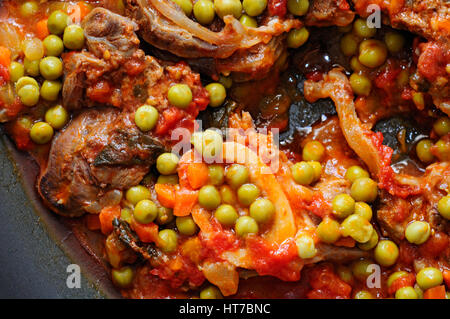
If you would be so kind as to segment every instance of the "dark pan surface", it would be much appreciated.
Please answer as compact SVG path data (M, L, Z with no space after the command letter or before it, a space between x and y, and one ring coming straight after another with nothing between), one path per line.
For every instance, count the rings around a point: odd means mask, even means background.
M42 205L35 190L35 180L38 166L25 154L17 151L11 142L0 129L1 138L0 149L0 251L0 298L116 298L120 296L111 283L107 272L80 244L69 225L61 218L52 213ZM66 284L68 274L66 267L71 264L76 264L80 266L82 275L81 288L69 289Z

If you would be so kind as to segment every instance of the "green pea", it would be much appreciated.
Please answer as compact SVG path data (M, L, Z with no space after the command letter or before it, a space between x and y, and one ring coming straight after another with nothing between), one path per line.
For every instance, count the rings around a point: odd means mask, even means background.
M287 7L290 13L297 16L301 16L306 14L309 8L309 0L288 0L287 5Z
M221 200L219 191L213 186L211 185L206 185L201 188L199 192L198 200L200 205L205 208L209 210L211 210L215 209L221 204Z
M49 142L52 138L54 133L53 129L48 123L42 122L38 122L33 125L30 131L30 137L34 143L39 144L45 144Z
M85 42L84 29L79 26L74 24L68 26L64 29L63 40L64 45L67 49L74 50L81 50L84 46Z
M353 198L349 195L347 194L340 194L336 196L335 196L332 202L332 205L333 213L336 217L340 218L344 218L354 213L355 207L355 202Z
M365 71L367 72L369 70L366 67L361 64L356 56L353 56L350 61L350 66L353 71L357 73Z
M209 93L210 101L209 105L212 107L217 107L222 105L225 100L226 96L226 91L224 86L220 83L209 83L205 88L208 92Z
M165 225L169 223L174 219L173 210L169 208L163 207L159 207L158 210L158 214L156 218L156 223L160 225Z
M351 23L350 24L343 26L338 26L337 28L340 33L346 33L351 31L353 26Z
M243 237L249 234L254 234L258 233L259 229L257 222L251 217L247 216L242 216L237 219L235 226L235 231L238 236Z
M214 214L215 218L222 224L226 226L230 227L234 225L239 216L234 207L228 204L221 204L216 210Z
M171 104L178 108L184 109L188 107L192 101L192 92L190 88L185 84L176 84L172 86L171 86L168 92L168 99Z
M375 248L378 243L379 237L376 231L374 229L370 238L367 242L363 243L358 243L358 247L362 250L367 251L372 249Z
M132 268L128 266L126 266L119 269L112 269L112 280L114 284L115 285L120 288L129 288L132 284L134 277L134 272Z
M37 13L39 9L38 4L34 1L27 1L20 6L20 12L23 17L28 18L32 17L33 16Z
M308 164L313 168L314 172L314 177L313 182L319 180L322 173L322 166L319 162L315 161L308 161Z
M316 250L314 240L311 236L307 235L302 235L296 239L296 244L299 257L303 259L307 259L315 257L317 253L317 248Z
M214 165L209 165L208 168L209 182L213 185L218 186L223 184L225 175L225 171L223 166L219 164L212 164Z
M354 181L351 187L351 196L357 201L372 202L376 199L378 192L378 188L376 182L369 178L363 177L364 178L359 178Z
M194 15L196 19L199 23L203 25L207 25L211 24L214 19L215 15L214 5L212 1L210 0L198 0L194 5L193 9Z
M17 94L24 86L28 85L31 85L37 87L39 90L39 85L37 81L33 78L26 76L20 78L19 79L16 83L15 87Z
M369 260L365 259L363 259L353 262L351 266L354 277L360 281L364 282L371 273L369 266L373 264L373 262Z
M433 145L432 141L429 139L423 139L417 143L416 148L416 153L420 161L424 163L430 163L435 159L433 153L432 155L431 149Z
M396 244L393 242L389 240L381 240L383 241L379 241L376 247L374 252L375 260L381 265L387 267L392 266L396 262L399 255L399 250Z
M435 122L433 126L434 131L440 136L443 136L449 133L450 131L450 118L445 116L446 117L441 117L437 120Z
M340 279L347 283L352 284L353 282L353 274L350 268L342 265L338 265L336 269L336 272Z
M219 77L219 81L224 87L228 89L232 87L233 82L232 78L229 76L220 75Z
M355 205L355 214L360 216L368 220L369 221L371 220L373 213L372 214L372 209L367 203L363 202L356 202Z
M408 275L408 272L404 271L398 271L393 273L388 277L387 284L388 288L398 279L404 277Z
M258 24L256 19L245 14L243 14L240 18L239 20L241 24L247 27L256 28L257 28Z
M45 80L42 85L41 88L40 93L42 98L48 101L55 101L58 99L59 93L62 88L62 83L58 81L53 81Z
M309 36L309 31L304 27L300 28L302 29L294 29L290 31L289 32L287 38L287 44L289 48L298 48L301 46L308 40Z
M369 292L365 290L360 290L355 294L354 299L375 299L373 295Z
M136 204L133 214L136 221L142 224L148 224L154 221L157 216L158 212L158 208L157 207L152 200L145 199L140 201Z
M448 142L442 139L440 139L435 145L434 147L436 152L436 156L438 157L440 161L450 161L450 146Z
M149 189L144 186L140 185L136 185L138 186L134 186L127 190L125 197L132 205L136 205L139 202L146 199L151 199L151 194Z
M437 205L437 209L440 215L444 218L448 220L450 220L450 195L446 195L439 200Z
M373 37L376 33L376 29L367 25L366 19L359 18L354 21L353 28L353 32L358 36L362 38L368 38Z
M47 26L50 33L57 35L62 34L67 26L69 21L69 18L67 14L59 10L53 12L52 13L49 17L47 22Z
M401 288L400 288L396 291L395 296L396 299L418 299L418 297L417 293L413 287L403 287Z
M68 121L69 119L69 115L65 108L60 105L56 105L56 106L50 108L46 111L45 116L45 121L49 124L55 129L60 129L64 127Z
M397 53L401 51L405 43L405 38L400 34L396 32L387 32L384 37L384 41L390 53Z
M120 218L130 224L132 222L133 212L133 211L129 208L126 207L121 209L121 214Z
M219 289L213 286L209 286L201 291L200 294L200 299L223 299L223 297Z
M341 51L345 56L349 56L354 55L357 53L358 49L358 39L351 33L349 33L342 36L340 42L340 47Z
M302 153L303 160L308 161L318 161L320 162L324 155L325 151L325 149L323 145L318 141L309 141L311 142L307 142L303 148Z
M189 0L171 0L173 1L180 7L187 16L190 16L192 12L193 8L192 2Z
M301 185L307 185L311 184L314 180L315 176L315 172L312 166L306 162L302 161L295 164L291 167L291 173L295 182Z
M438 269L434 267L427 267L422 269L417 273L416 278L417 283L422 290L426 290L440 285L443 283L443 276L442 272Z
M228 184L234 189L236 189L243 184L249 181L249 171L247 167L243 165L239 164L234 164L227 168L225 177Z
M158 244L161 250L166 253L171 253L175 251L177 247L177 243L178 237L175 231L171 229L165 229L160 231L159 230L158 239Z
M269 200L267 199L259 199L255 201L250 205L250 207L249 212L251 217L259 223L265 223L271 220L273 217L275 213L275 207L273 203Z
M370 39L372 40L366 40L362 42L359 47L359 55L358 60L365 66L371 68L375 68L382 65L386 61L387 55L387 51L386 47L384 43L380 41Z
M31 76L36 77L40 75L39 64L40 66L40 60L36 60L32 61L26 58L24 60L24 66L25 72L26 74Z
M261 193L259 189L256 185L252 184L242 184L244 185L240 186L237 192L238 198L240 203L244 206L249 206L259 197Z
M354 93L358 95L367 96L370 94L371 89L372 85L370 79L366 77L367 76L361 74L353 73L350 77L350 84Z
M175 185L179 183L179 179L177 174L174 174L170 175L162 175L158 176L157 183L160 184L170 184Z
M64 50L64 46L63 42L61 38L53 34L46 37L43 42L45 50L47 56L60 56L61 54Z
M193 144L196 151L200 154L202 154L203 158L206 159L211 160L222 154L223 146L223 139L222 135L218 130L212 129L208 129L203 132L195 132L192 137L191 141Z
M24 67L21 63L17 62L12 62L9 67L9 71L10 79L11 82L17 82L20 78L24 76Z
M370 176L368 172L359 166L351 166L351 167L347 169L345 176L346 179L353 183L356 179L364 177L367 178Z
M413 92L412 96L412 100L414 104L415 104L417 108L422 109L424 108L425 104L424 94L421 92Z
M427 222L421 221L414 221L408 225L405 231L405 236L408 241L409 242L413 244L419 245L422 244L427 241L431 233L431 229L429 224Z
M326 243L330 243L330 244L335 242L340 238L341 234L340 230L340 226L338 222L330 218L325 217L322 221L321 221L316 230L316 232L318 236L321 241Z
M159 117L159 115L158 110L154 107L149 105L143 105L136 110L135 115L135 122L137 126L141 131L146 132L152 130L156 125L158 121Z
M33 106L37 104L39 100L40 95L39 90L39 88L33 85L29 84L24 86L18 91L18 95L22 103L27 106Z
M359 243L365 243L369 241L374 231L373 227L368 221L368 220L358 215L353 214L349 216L342 222L341 227L341 232L343 236L349 236Z
M177 228L181 235L182 234L187 236L191 236L193 235L198 231L198 227L191 216L185 216L183 217L177 217L176 220L176 224Z
M232 15L237 19L239 19L242 13L242 5L240 0L214 0L214 5L217 15L222 19L227 15Z
M236 203L236 197L233 190L232 190L230 186L226 185L222 185L220 188L220 195L222 199L222 203L228 204L232 205Z
M156 167L159 173L163 174L164 175L171 175L176 173L179 160L178 156L172 153L164 153L160 155L159 155L156 162Z
M47 80L55 80L62 76L63 72L63 67L62 63L60 59L56 57L44 57L40 62L39 66L40 74Z
M246 13L250 16L257 16L263 13L267 6L267 0L243 0L242 5Z

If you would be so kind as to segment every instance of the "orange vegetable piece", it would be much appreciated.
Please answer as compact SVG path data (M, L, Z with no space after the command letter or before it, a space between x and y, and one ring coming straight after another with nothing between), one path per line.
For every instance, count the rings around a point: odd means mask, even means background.
M353 238L349 237L343 237L334 243L335 246L350 247L354 247L356 242L355 241Z
M192 163L188 166L187 171L187 178L189 182L189 183L193 189L198 189L205 185L208 181L209 176L208 167L205 163L201 162L203 163Z
M187 216L191 214L192 209L197 202L198 198L198 191L194 191L186 189L181 189L176 191L175 196L175 203L174 210L173 212L175 216Z
M444 281L448 289L449 288L450 290L450 270L445 270L444 269L443 274Z
M156 242L158 237L158 227L155 223L143 224L139 223L133 219L132 226L133 230L135 231L139 238L142 242L147 243Z
M47 23L48 19L46 18L45 18L37 22L36 26L35 33L38 38L42 40L46 38L49 34Z
M6 47L2 46L0 46L0 65L2 65L7 68L8 68L11 62L11 54L10 50Z
M158 202L159 200L160 204L168 208L174 208L175 204L175 190L174 185L166 184L155 184L155 190L157 194Z
M100 213L99 217L101 228L102 233L106 235L110 234L113 230L113 227L112 222L114 218L119 218L121 213L121 209L119 205L114 205L116 206L109 206L102 209Z
M445 287L444 285L440 285L432 288L427 289L424 293L424 299L446 299L446 294Z

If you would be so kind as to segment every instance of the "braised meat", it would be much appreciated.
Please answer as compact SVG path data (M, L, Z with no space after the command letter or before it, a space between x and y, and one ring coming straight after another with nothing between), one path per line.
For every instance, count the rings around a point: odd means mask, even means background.
M156 140L140 132L129 118L115 109L108 109L103 108L86 110L74 119L66 129L56 136L52 144L47 165L41 168L42 172L38 182L38 191L50 208L61 215L73 217L83 215L86 211L92 213L99 213L102 207L114 204L121 200L120 191L128 188L139 183L155 160L164 149L163 145Z

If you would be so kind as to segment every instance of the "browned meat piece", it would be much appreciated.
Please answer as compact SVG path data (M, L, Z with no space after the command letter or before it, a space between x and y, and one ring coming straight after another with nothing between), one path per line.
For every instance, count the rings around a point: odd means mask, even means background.
M443 218L437 211L437 202L446 194L446 190L450 182L450 164L447 162L441 162L428 167L421 181L422 194L404 199L392 196L383 191L381 194L381 206L377 213L377 220L379 221L383 234L400 241L404 238L404 234L407 224L413 220L423 220L429 222L433 230L449 233L450 229L450 223Z
M346 0L314 0L310 2L310 7L306 16L305 21L306 25L323 27L326 26L345 26L349 24L353 21L355 14L350 8L350 7Z
M117 204L120 199L117 192L138 184L164 148L159 142L140 132L126 115L114 109L105 109L91 109L83 112L77 117L60 133L53 140L47 165L41 167L41 173L38 183L38 189L41 196L51 209L62 215L73 217L82 215L87 211L91 213L99 213L102 207Z
M216 79L220 73L236 75L236 79L241 81L249 79L260 78L268 74L275 62L286 49L283 34L294 28L298 28L302 25L298 19L281 19L277 17L267 17L264 24L256 29L243 27L239 22L231 16L225 17L225 27L220 32L214 32L200 25L184 15L179 7L172 1L138 0L127 0L127 15L133 18L138 23L141 36L149 43L159 49L168 51L182 58L187 58L190 64L197 65L195 59L211 59L213 67L200 69Z

